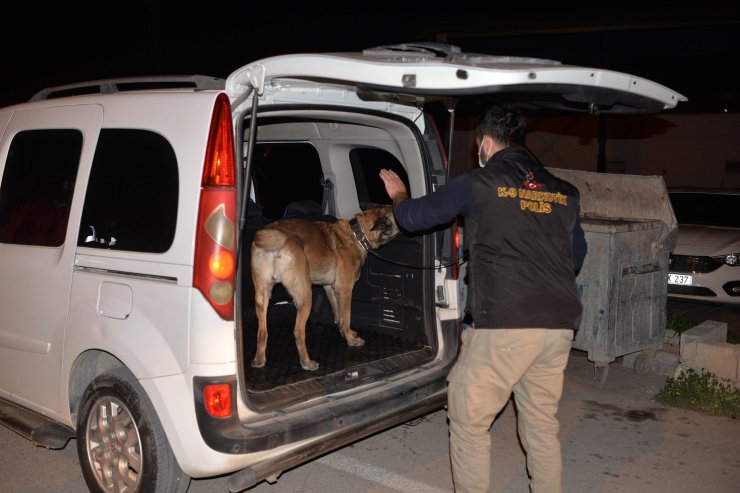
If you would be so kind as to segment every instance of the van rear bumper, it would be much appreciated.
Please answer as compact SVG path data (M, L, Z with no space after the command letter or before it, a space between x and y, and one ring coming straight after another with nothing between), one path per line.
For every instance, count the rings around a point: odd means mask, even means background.
M282 410L253 417L243 422L237 417L236 402L232 402L232 415L225 418L214 418L207 413L203 400L203 388L210 384L230 384L233 395L237 395L236 380L233 375L225 377L195 377L193 382L197 423L204 442L212 449L227 454L244 454L267 451L278 447L322 436L348 436L347 440L356 439L385 427L392 426L431 410L438 409L446 404L446 378L448 366L437 363L436 368L420 368L398 377L370 384L360 392L340 397L330 396L315 399L310 406L296 405L293 411L287 413Z

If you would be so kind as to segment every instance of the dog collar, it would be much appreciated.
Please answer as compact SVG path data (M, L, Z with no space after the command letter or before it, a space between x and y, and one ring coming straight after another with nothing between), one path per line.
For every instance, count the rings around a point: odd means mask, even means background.
M369 240L365 235L361 228L359 223L354 216L349 222L352 231L356 239L363 249L367 252L373 249L373 247Z

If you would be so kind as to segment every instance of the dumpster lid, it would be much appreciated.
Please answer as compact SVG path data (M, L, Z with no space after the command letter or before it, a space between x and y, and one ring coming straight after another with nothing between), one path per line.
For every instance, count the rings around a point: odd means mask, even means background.
M595 219L629 221L644 221L661 220L670 230L677 229L677 222L670 201L667 189L662 176L655 176L601 173L555 168L546 168L553 174L578 188L580 195L581 218L586 219Z

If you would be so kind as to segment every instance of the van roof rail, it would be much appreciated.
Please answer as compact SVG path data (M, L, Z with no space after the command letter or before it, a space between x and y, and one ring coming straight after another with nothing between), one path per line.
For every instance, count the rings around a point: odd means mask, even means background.
M197 90L220 90L225 88L225 79L202 75L186 75L184 76L153 76L129 77L95 80L45 88L33 95L30 101L37 101L67 96L101 93L108 94L134 90L184 88L191 87Z

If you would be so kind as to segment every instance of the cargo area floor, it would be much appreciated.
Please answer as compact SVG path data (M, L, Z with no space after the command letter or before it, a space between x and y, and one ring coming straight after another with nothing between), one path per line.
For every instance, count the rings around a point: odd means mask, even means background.
M371 381L394 372L420 364L431 358L434 354L430 346L390 334L359 330L357 334L365 340L365 345L358 347L349 347L335 324L320 324L309 320L306 330L306 340L309 356L320 365L316 371L305 371L300 365L293 335L295 308L290 304L272 306L268 312L268 338L265 367L252 369L251 364L255 351L256 343L257 320L253 312L245 315L245 357L246 385L249 403L257 409L272 408L316 396L349 388L362 382Z

